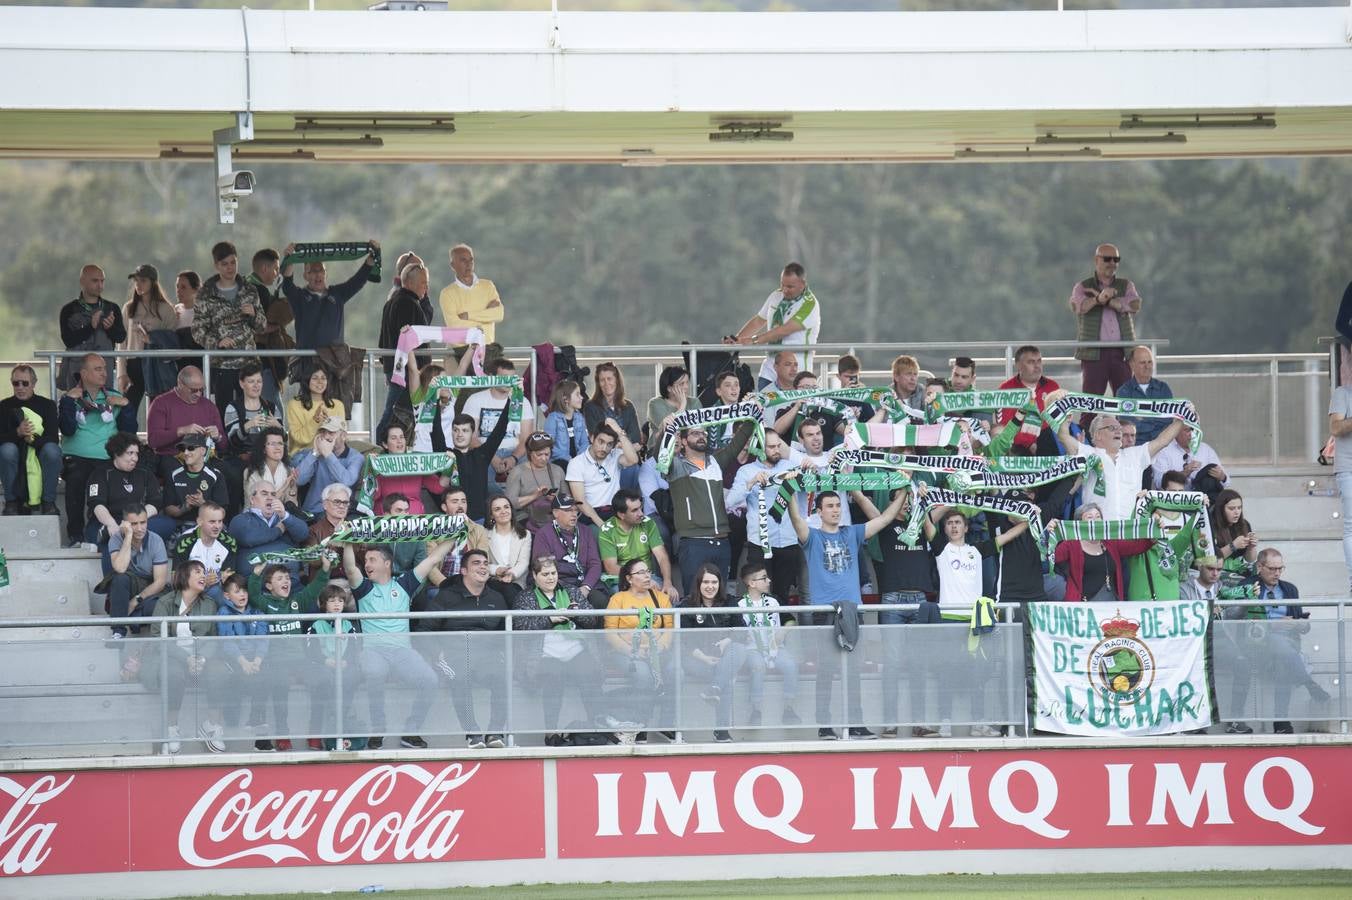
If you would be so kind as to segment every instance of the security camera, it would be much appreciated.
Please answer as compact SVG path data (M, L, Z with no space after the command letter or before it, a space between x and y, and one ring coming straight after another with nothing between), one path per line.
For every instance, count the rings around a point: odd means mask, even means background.
M218 192L222 198L228 198L232 199L252 194L256 184L256 177L252 171L246 170L237 170L218 176L217 181Z

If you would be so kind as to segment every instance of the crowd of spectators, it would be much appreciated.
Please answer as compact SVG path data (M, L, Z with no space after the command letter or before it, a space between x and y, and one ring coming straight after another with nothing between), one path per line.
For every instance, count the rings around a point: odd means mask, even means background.
M284 250L260 249L242 278L236 248L225 241L212 248L214 275L179 272L171 304L151 264L131 272L125 305L106 300L103 270L90 264L80 272L80 295L60 310L61 336L73 354L62 368L58 401L38 396L35 371L24 364L12 370L13 396L0 402L0 466L7 514L56 514L58 476L64 479L66 539L99 548L107 575L99 588L113 617L187 615L179 637L218 635L228 641L211 657L179 644L174 666L214 685L198 736L215 752L249 700L250 725L292 735L286 700L295 682L312 688L309 747L323 749L333 668L359 675L369 700L369 747L380 747L386 732L384 683L398 679L416 697L401 728L404 747L426 747L419 733L443 675L454 668L452 697L470 748L504 745L505 667L498 644L474 641L472 632L502 630L502 617L363 620L362 652L352 656L331 623L251 620L248 613L528 611L521 627L547 632L542 673L549 743L557 743L563 684L625 678L625 705L605 711L584 691L589 723L605 717L619 732L642 735L647 721L670 721L671 684L678 670L697 674L714 709L715 740L731 740L733 684L742 671L752 680L748 727L761 726L765 676L781 678L782 725L800 724L794 707L805 660L784 629L795 624L794 605L856 604L865 593L918 609L879 616L882 625L942 624L941 609L977 602L1140 598L1130 585L1132 541L1064 541L1048 577L1025 522L940 508L926 515L921 545L901 542L914 491L796 494L781 522L766 517L779 474L825 467L854 422L882 422L885 410L860 403L845 416L798 402L765 412L766 437L759 456L748 452L752 423L681 429L667 472L655 462L668 422L706 404L735 404L749 388L732 368L697 386L685 367L669 366L640 413L615 363L598 365L592 386L563 377L535 410L504 383L458 396L435 378L469 372L470 348L449 346L440 365L427 345L408 355L405 390L388 364L389 396L371 443L349 441L344 316L379 260L375 240L368 255L345 282L330 286L324 262L306 262L299 286ZM1130 519L1138 491L1151 487L1204 492L1216 548L1154 599L1214 598L1220 572L1258 585L1270 601L1296 599L1275 548L1262 549L1217 453L1205 444L1194 454L1183 421L1098 415L1054 429L1022 409L973 414L1017 454L1096 458L1082 479L1063 479L1029 493L1048 519ZM800 264L790 263L759 310L726 343L791 345L767 357L755 385L777 391L817 387L811 354L823 312ZM1081 342L1131 342L1143 302L1133 283L1118 276L1119 251L1102 244L1091 276L1075 284L1069 300ZM291 551L324 544L354 516L426 513L466 516L470 524L461 540L341 547L341 557L304 561ZM1172 398L1148 347L1080 349L1084 391L1140 399ZM438 301L447 328L480 328L489 342L505 311L495 284L476 275L471 247L450 250L453 277ZM391 351L408 328L434 324L428 267L412 252L402 254L382 313L380 346ZM890 391L904 408L923 410L939 392L973 389L978 366L963 355L937 376L903 353L891 363ZM860 710L859 666L842 667L840 653L824 652L812 662L819 738L836 739L831 708L834 680L843 680L851 738L873 738ZM1016 351L1017 373L1000 388L1029 388L1038 411L1064 392L1044 371L1036 346ZM690 642L682 660L670 653L673 606L707 608L684 626L739 629L745 636ZM445 457L440 466L374 476L369 509L357 509L369 457L402 454ZM463 632L463 659L427 659L411 638L417 630ZM884 637L884 715L896 721L901 658ZM1277 681L1324 694L1283 649ZM153 684L160 674L132 648L123 651L123 675ZM860 387L861 362L849 354L837 360L831 386ZM607 659L578 643L575 630L608 628ZM972 715L980 719L980 671L969 665L954 677L972 680ZM1259 609L1263 617L1302 620L1301 607L1276 603ZM916 737L951 733L942 701L934 724L913 727ZM480 728L472 699L476 686L488 690L491 716ZM515 364L500 355L488 358L487 375L515 376ZM181 350L178 357L104 356L113 350ZM623 611L605 618L549 615L566 609ZM197 356L204 350L233 352L211 360L209 386ZM292 358L251 355L259 349L316 351ZM175 720L184 695L178 677L168 699ZM308 642L268 642L263 636L304 634ZM175 727L165 749L176 753L182 736ZM999 735L998 727L977 725L972 735ZM191 622L218 613L229 623ZM135 432L145 402L145 438ZM136 631L119 623L114 641Z

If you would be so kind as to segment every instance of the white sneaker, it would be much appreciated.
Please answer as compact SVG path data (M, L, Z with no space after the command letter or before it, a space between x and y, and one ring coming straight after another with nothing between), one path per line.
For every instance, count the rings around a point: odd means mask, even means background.
M211 722L209 719L202 722L199 729L199 736L204 740L206 748L210 753L224 753L226 749L223 739L223 726Z
M952 736L951 720L944 719L941 724L938 730L938 736L941 738L951 738Z
M1003 735L999 729L989 725L982 724L970 727L970 736L981 737L1002 737Z
M175 725L168 728L168 740L163 743L162 752L165 755L171 755L179 753L181 749L181 733L179 727Z

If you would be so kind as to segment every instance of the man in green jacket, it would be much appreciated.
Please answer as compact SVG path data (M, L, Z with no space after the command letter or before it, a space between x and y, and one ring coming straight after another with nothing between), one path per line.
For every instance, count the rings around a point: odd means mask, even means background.
M676 531L679 541L677 552L683 590L687 591L697 569L705 562L715 564L727 579L732 564L728 520L725 508L723 469L733 463L745 447L755 425L748 422L740 426L729 444L712 454L708 453L708 437L702 428L687 429L680 434L681 450L674 457L667 478L674 511Z

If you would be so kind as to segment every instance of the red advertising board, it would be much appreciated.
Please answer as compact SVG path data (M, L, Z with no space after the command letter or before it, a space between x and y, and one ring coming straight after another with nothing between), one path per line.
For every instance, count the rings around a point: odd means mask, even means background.
M1226 845L1352 844L1352 768L1347 747L1222 748L741 755L560 760L558 764L559 856L565 858L848 851L1073 848Z
M230 768L182 768L0 776L0 876L207 868L541 858L544 853L544 764L536 759L480 762L282 765Z

